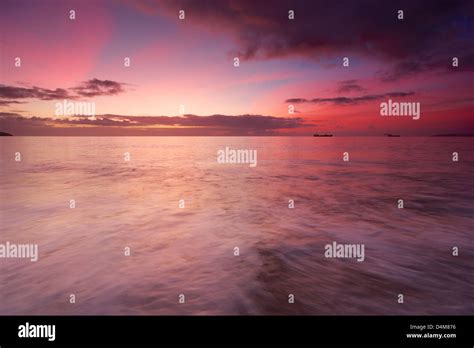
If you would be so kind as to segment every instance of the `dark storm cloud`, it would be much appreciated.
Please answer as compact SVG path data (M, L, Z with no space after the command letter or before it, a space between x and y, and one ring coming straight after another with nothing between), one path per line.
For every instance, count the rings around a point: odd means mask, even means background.
M474 2L470 0L445 0L435 1L417 0L395 1L365 0L356 1L350 0L341 1L319 0L280 0L266 1L244 0L235 1L231 0L165 0L158 3L175 17L180 9L186 10L186 22L203 26L215 31L226 31L234 37L236 54L245 59L302 56L317 60L338 59L344 56L360 56L377 59L387 65L380 74L385 75L385 79L396 79L407 74L434 69L448 70L451 56L461 56L466 64L473 65L466 58L473 55L473 33L472 24L474 12ZM295 10L295 20L288 20L288 10ZM404 10L404 20L397 20L397 10ZM136 8L146 11L142 1L136 1ZM152 13L152 3L148 3L148 13ZM462 66L458 71L468 67Z

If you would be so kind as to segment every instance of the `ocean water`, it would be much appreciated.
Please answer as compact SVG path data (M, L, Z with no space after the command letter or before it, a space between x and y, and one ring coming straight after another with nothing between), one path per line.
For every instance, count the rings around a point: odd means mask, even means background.
M304 137L1 137L0 145L0 243L31 243L39 245L39 260L0 258L0 314L96 314L129 315L182 314L313 314L317 315L362 314L474 314L474 139L429 137L412 138L348 137L319 138ZM365 244L365 260L325 258L325 245L335 242ZM257 165L217 163L217 151L225 148L258 150ZM452 162L452 152L459 152L459 162ZM404 199L404 209L397 209L397 199ZM69 294L76 294L76 304L69 304ZM131 247L131 256L124 256L124 247ZM459 256L452 256L453 246L459 247ZM15 162L15 152L21 152L21 162ZM349 162L343 162L343 152L349 152ZM131 161L124 161L124 152L130 152ZM185 294L185 303L178 303L179 294ZM294 294L295 303L288 303L288 294ZM68 206L71 198L77 203L73 210ZM289 199L294 200L294 209L287 208ZM404 303L397 303L399 293L404 295ZM177 205L182 198L185 203L183 210ZM240 255L234 256L234 247L239 247Z

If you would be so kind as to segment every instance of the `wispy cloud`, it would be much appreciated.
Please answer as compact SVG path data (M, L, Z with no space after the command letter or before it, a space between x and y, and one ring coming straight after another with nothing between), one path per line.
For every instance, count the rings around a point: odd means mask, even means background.
M22 104L25 102L22 102L14 100L0 100L0 106L10 106L12 104Z
M18 100L30 99L47 100L75 99L79 99L84 97L89 98L99 96L105 96L116 95L125 92L124 83L108 80L101 80L95 78L82 82L78 87L49 89L35 86L31 87L24 87L0 85L0 105L5 106L11 104L15 104L22 103Z
M110 95L115 95L124 92L124 84L115 81L107 80L100 80L96 78L83 82L79 87L70 88L79 95L85 97L105 96Z
M449 73L460 72L465 73L474 71L474 48L470 47L463 50L457 56L460 65L454 69L451 64L451 58L447 53L442 59L430 56L424 56L397 62L386 68L377 71L376 74L383 82L391 82L399 80L405 77L430 72ZM455 52L461 50L452 50Z
M58 88L53 90L34 86L34 87L29 88L1 85L0 86L0 98L7 99L32 99L49 100L71 98L70 94L66 89Z
M363 92L366 90L359 84L358 80L352 79L354 80L349 80L341 81L338 86L337 91L339 93L344 93L359 92Z

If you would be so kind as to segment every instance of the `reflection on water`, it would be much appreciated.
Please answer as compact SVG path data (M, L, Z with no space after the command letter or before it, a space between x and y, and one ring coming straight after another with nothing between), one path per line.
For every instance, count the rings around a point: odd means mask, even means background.
M474 240L473 235L474 163L473 140L468 138L362 138L218 137L214 138L152 137L8 137L0 139L0 243L39 243L39 262L0 258L0 314L472 314L474 310ZM216 153L225 147L258 149L258 166L217 164ZM334 242L365 244L365 260L324 258L324 245ZM451 162L451 153L460 152L460 162ZM452 246L460 247L459 257L452 256ZM76 294L76 304L68 304L69 294ZM405 201L405 209L396 209L399 198ZM14 154L21 151L22 162L14 162ZM342 154L350 152L350 162L342 162ZM404 293L405 304L397 304L397 296ZM177 303L181 292L186 296L186 304ZM123 256L125 246L131 247L131 257ZM295 294L295 304L288 304L288 294ZM123 161L124 152L130 152L131 162ZM69 199L76 200L76 209L69 209ZM288 209L289 199L295 200L295 209ZM184 210L177 207L180 199L186 201ZM240 256L233 256L236 245L240 250Z

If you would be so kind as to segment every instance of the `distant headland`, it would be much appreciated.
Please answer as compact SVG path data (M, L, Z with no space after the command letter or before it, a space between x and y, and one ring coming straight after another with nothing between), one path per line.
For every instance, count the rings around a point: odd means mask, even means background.
M0 132L0 136L11 136L13 135L5 132Z

